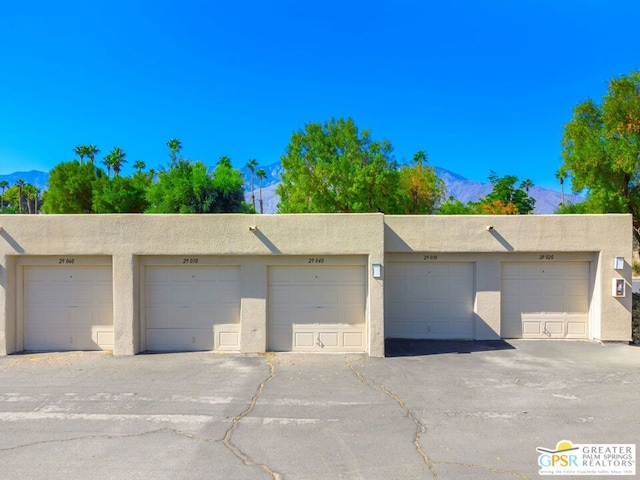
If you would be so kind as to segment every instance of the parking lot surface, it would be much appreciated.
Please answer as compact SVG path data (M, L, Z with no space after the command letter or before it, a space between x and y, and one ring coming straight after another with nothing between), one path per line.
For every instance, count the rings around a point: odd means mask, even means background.
M635 444L640 437L640 348L628 345L553 341L462 342L392 341L387 346L388 358L380 359L357 355L277 354L261 355L185 353L114 357L108 354L83 352L26 354L0 357L0 478L32 479L479 479L538 478L538 447L552 448L563 439L578 444Z

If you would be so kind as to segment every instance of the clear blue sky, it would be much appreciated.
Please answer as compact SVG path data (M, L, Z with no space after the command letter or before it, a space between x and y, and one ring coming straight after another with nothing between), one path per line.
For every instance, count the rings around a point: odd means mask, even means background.
M262 166L279 160L293 132L307 123L348 115L377 139L387 138L393 143L397 160L410 159L418 149L428 152L430 164L446 168L474 180L485 181L489 170L531 178L535 184L558 189L554 174L560 164L562 130L576 104L589 97L600 100L610 78L640 69L638 26L640 3L636 0L557 0L433 1L429 0L359 1L213 1L185 0L25 1L3 2L0 23L0 175L20 170L48 170L59 162L72 159L75 144L96 144L101 150L100 158L115 146L125 149L129 165L139 158L155 169L169 162L166 141L175 136L183 142L183 156L214 165L221 155L229 155L238 168L254 157Z

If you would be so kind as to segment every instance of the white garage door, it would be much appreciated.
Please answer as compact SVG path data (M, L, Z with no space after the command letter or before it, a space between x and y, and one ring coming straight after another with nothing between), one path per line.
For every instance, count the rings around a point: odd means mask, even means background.
M365 266L274 266L269 268L268 347L269 351L320 351L361 352L365 350Z
M436 339L472 339L474 334L473 323L474 279L474 263L390 263L386 265L385 280L385 337L391 338Z
M101 350L113 348L113 302L112 271L110 266L24 266L24 349L33 351L74 350Z
M146 266L145 271L146 282L145 297L146 349L150 351L195 351L218 350L239 350L240 340L240 267L236 266Z
M548 263L503 263L502 288L502 308L501 337L506 338L570 338L579 339L588 337L589 298L589 262L550 262Z

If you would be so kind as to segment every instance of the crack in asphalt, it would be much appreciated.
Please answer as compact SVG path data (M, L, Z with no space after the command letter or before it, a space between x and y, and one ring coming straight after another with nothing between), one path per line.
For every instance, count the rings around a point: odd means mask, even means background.
M473 464L468 464L456 462L436 461L432 460L422 448L420 442L421 435L426 432L426 427L415 415L409 406L401 399L382 384L377 383L369 379L365 378L363 374L357 370L353 364L345 356L345 362L355 375L364 383L370 387L378 389L394 400L406 412L407 416L416 424L417 432L413 442L417 450L429 468L434 480L438 478L434 465L443 465L460 466L470 468L475 468L506 475L525 480L531 480L529 477L513 472L486 466Z
M274 358L270 357L267 362L270 369L270 373L268 377L260 383L257 390L246 409L238 415L232 419L232 424L226 432L223 439L224 445L238 458L247 466L256 466L272 476L273 480L283 480L284 476L275 471L267 465L254 460L231 441L231 437L238 427L240 421L252 411L263 392L265 385L275 377L275 371Z
M437 480L438 476L434 467L434 463L423 449L420 443L420 438L426 431L426 427L415 415L409 406L405 402L392 392L387 389L383 384L379 384L364 377L354 366L346 356L345 361L347 365L360 381L371 388L378 389L391 398L404 410L406 415L416 426L416 432L413 443L418 453L422 458L429 469L434 480Z
M520 479L527 480L531 480L531 478L514 472L508 471L486 466L473 464L468 464L456 462L435 461L432 463L439 465L446 465L459 466L471 468L476 468L496 473L499 473L512 476Z
M82 440L105 439L121 439L141 437L166 432L186 437L192 440L208 443L215 443L219 441L215 440L212 440L196 436L176 429L168 428L161 428L157 429L133 434L111 435L88 435L68 438L44 440L28 443L0 449L0 452L6 452L39 445L57 443L64 443Z

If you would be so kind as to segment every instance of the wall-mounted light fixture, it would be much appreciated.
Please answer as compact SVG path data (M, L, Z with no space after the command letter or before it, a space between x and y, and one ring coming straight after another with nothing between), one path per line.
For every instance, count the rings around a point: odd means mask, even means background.
M249 231L250 231L254 232L257 231L257 227L255 226L249 226Z
M622 270L624 267L624 257L619 256L615 256L614 259L613 264L613 268L617 270Z
M381 271L382 267L381 264L377 263L373 263L375 264L372 264L372 276L377 279L381 278Z
M492 232L494 230L494 226L492 225L488 225L487 227L486 225L486 230L490 232Z

